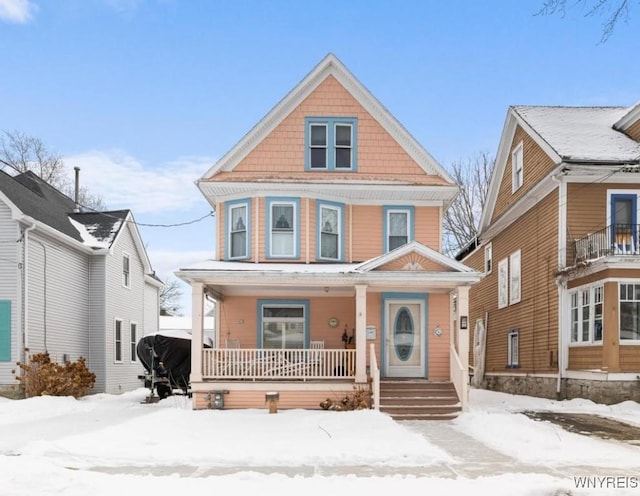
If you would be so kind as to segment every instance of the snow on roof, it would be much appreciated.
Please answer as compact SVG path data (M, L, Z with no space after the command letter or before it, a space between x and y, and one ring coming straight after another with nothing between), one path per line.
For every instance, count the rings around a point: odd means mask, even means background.
M89 231L88 226L86 226L69 217L70 222L78 232L84 245L94 248L110 248L110 241L101 240L93 236Z
M603 162L620 162L627 163L640 161L640 144L627 136L623 133L615 130L612 126L630 111L628 107L558 107L536 106L514 106L514 111L528 124L554 149L559 156L568 161Z
M266 271L270 272L293 273L320 273L333 274L353 272L360 264L323 264L325 263L313 264L283 263L253 263L251 262L243 263L209 260L197 263L193 266L180 269L182 271L188 271L192 270L201 271L232 271L261 272Z

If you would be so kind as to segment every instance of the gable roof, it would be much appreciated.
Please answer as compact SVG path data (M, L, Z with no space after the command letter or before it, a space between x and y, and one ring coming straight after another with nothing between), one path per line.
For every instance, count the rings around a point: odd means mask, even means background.
M75 204L71 199L47 183L31 171L12 176L0 170L0 191L24 214L36 220L77 241L83 242L78 232L69 221L68 214L73 212Z
M512 109L519 117L527 123L537 136L548 144L564 162L611 163L629 164L640 161L640 144L614 128L615 124L630 111L628 107L551 107L517 106Z
M587 165L627 165L640 163L640 144L624 134L614 129L614 125L629 112L629 107L570 107L548 106L511 106L508 110L499 145L493 172L480 222L480 233L487 228L492 218L501 182L510 160L511 145L518 125L528 134L556 164L567 163Z
M640 120L640 102L638 102L633 106L632 106L628 112L623 116L614 124L614 128L622 131L626 131L630 126L634 124Z
M72 223L79 233L84 243L89 246L96 248L110 248L112 245L130 212L129 210L116 210L118 211L95 212L88 212L72 213L68 215Z
M89 249L96 250L111 248L127 223L132 224L132 235L146 272L153 273L152 268L142 240L130 210L121 210L98 212L74 212L76 206L74 201L30 171L11 176L0 169L0 195L11 203L10 207L32 220L37 221Z
M387 253L362 263L355 267L355 271L360 272L369 272L401 258L411 253L415 253L453 271L465 273L473 273L477 271L416 241L412 241Z
M428 174L437 175L450 182L454 182L446 171L366 88L355 77L338 59L334 54L329 53L326 57L228 152L204 174L202 179L206 179L221 171L231 171L310 94L329 76L333 76L379 123L403 148L422 169Z

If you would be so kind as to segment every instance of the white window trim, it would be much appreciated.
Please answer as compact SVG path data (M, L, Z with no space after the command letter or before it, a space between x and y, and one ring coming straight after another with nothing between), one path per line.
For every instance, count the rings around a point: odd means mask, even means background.
M122 285L124 288L131 289L131 283L132 275L131 266L132 268L131 260L131 256L126 252L122 252ZM125 275L124 264L124 259L128 259L128 282Z
M604 285L603 281L597 281L599 282L574 288L569 291L567 300L569 305L568 312L568 337L567 341L570 347L602 346L603 340L594 340L595 332L595 294L597 288L601 288L603 311L603 327L604 325ZM582 340L582 310L583 306L582 301L582 293L589 292L589 339L586 341ZM577 295L578 322L578 341L572 341L572 326L573 322L571 312L573 308L571 300L574 294Z
M520 303L522 294L522 282L521 259L521 250L517 250L510 255L509 260L509 305ZM515 289L517 284L517 291Z
M318 254L317 258L321 260L341 261L342 245L343 241L342 236L342 222L343 208L335 205L320 203L319 206L320 211L319 218L321 224L318 228L319 243L318 246ZM336 234L338 238L337 249L337 253L335 258L331 257L322 256L322 237L324 233L322 227L322 214L324 209L336 211L338 221Z
M250 241L249 224L249 202L243 202L239 203L235 203L228 206L227 211L227 245L228 249L227 258L230 260L245 259L249 258L249 245ZM231 221L233 217L233 210L238 208L245 208L245 250L243 255L236 256L232 256L233 249L232 242L233 236L232 238L233 227Z
M353 163L354 159L353 155L354 139L353 141L354 133L354 126L349 122L334 122L334 130L333 128L334 136L333 152L334 156L334 170L353 170ZM350 147L341 146L337 144L337 126L350 127ZM337 161L338 149L346 149L348 148L350 152L350 163L349 167L337 167Z
M113 359L114 363L123 363L122 337L123 324L123 320L115 317L114 321L113 332L113 342L114 346L113 351ZM119 339L120 347L120 358L118 361L116 352L118 347L117 330L117 323L120 323L120 341Z
M298 243L300 234L298 231L298 202L291 200L282 200L274 199L269 201L268 207L269 209L269 223L268 227L269 241L269 249L268 258L273 259L295 259L299 258ZM282 205L291 206L293 210L292 223L292 253L288 254L274 254L273 251L273 228L273 208L276 206L284 206Z
M512 152L511 156L512 160L512 193L514 193L523 186L524 178L524 164L523 147L523 143L522 141L516 146ZM521 158L518 162L518 155Z
M484 270L486 275L491 274L492 272L493 265L492 260L492 243L489 243L485 246L484 251ZM489 265L489 267L487 270L487 265Z
M620 285L624 284L627 285L640 285L640 281L636 280L637 281L619 281L618 286L618 339L620 345L636 345L640 344L640 339L624 339L624 340L620 338L621 326L621 321L622 316L621 307L622 303ZM639 301L637 300L624 300L627 301Z
M509 275L508 258L503 258L505 259L500 260L498 266L498 307L499 309L507 307L509 303L508 293L509 281Z
M129 343L130 363L137 363L138 361L136 353L136 349L138 338L138 331L139 327L137 321L130 321L129 330ZM135 337L134 341L131 340L133 327L134 325L136 330Z
M386 216L385 223L386 228L385 237L385 253L391 251L390 245L391 229L391 224L390 219L392 214L406 214L407 220L406 228L407 230L406 234L407 240L405 244L407 244L413 241L412 231L413 221L412 215L413 213L412 209L403 207L393 208L395 207L388 207L385 212Z
M519 329L511 329L508 334L508 340L507 347L508 345L507 354L507 367L512 368L516 368L520 367L519 356L519 336L520 332ZM516 346L515 349L516 356L514 360L513 353L513 348L512 343L515 341Z

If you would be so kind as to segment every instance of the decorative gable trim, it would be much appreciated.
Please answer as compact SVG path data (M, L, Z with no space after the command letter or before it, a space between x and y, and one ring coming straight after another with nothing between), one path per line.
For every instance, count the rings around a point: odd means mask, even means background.
M480 225L480 232L485 231L490 225L503 177L506 171L511 171L511 149L518 124L556 164L562 163L562 158L530 125L518 114L517 109L513 107L509 107L503 130L499 144L496 160L490 184L484 209L481 216ZM526 162L523 167L526 169Z
M640 120L640 102L638 102L633 106L632 106L628 112L620 119L613 125L613 128L620 131L625 131L639 120Z
M225 155L205 173L198 183L211 177L221 171L231 171L296 108L328 77L332 76L358 101L403 148L420 167L424 170L426 174L439 176L449 182L454 182L450 175L445 170L353 75L338 59L334 54L329 53L326 57Z
M475 273L475 270L440 253L416 241L412 241L381 256L372 259L356 266L354 270L358 272L369 272L401 258L411 253L415 253L427 259L431 260L437 264L456 272L471 273Z

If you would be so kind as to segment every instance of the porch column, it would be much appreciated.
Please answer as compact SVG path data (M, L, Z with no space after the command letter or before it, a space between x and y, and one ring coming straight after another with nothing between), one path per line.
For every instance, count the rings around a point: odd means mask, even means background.
M356 285L356 334L355 338L356 346L356 370L355 381L358 383L367 383L366 368L366 321L367 311L366 307L367 285Z
M469 355L469 329L470 325L469 320L469 286L461 286L457 288L457 341L457 351L463 367L468 377Z
M192 284L192 331L191 354L191 370L190 379L191 383L202 381L202 360L203 338L203 325L204 287L203 283L195 283Z
M457 328L455 331L457 335L457 351L462 369L457 389L460 397L461 406L463 411L467 411L468 407L469 395L469 330L470 325L469 318L469 286L458 286L457 291Z

